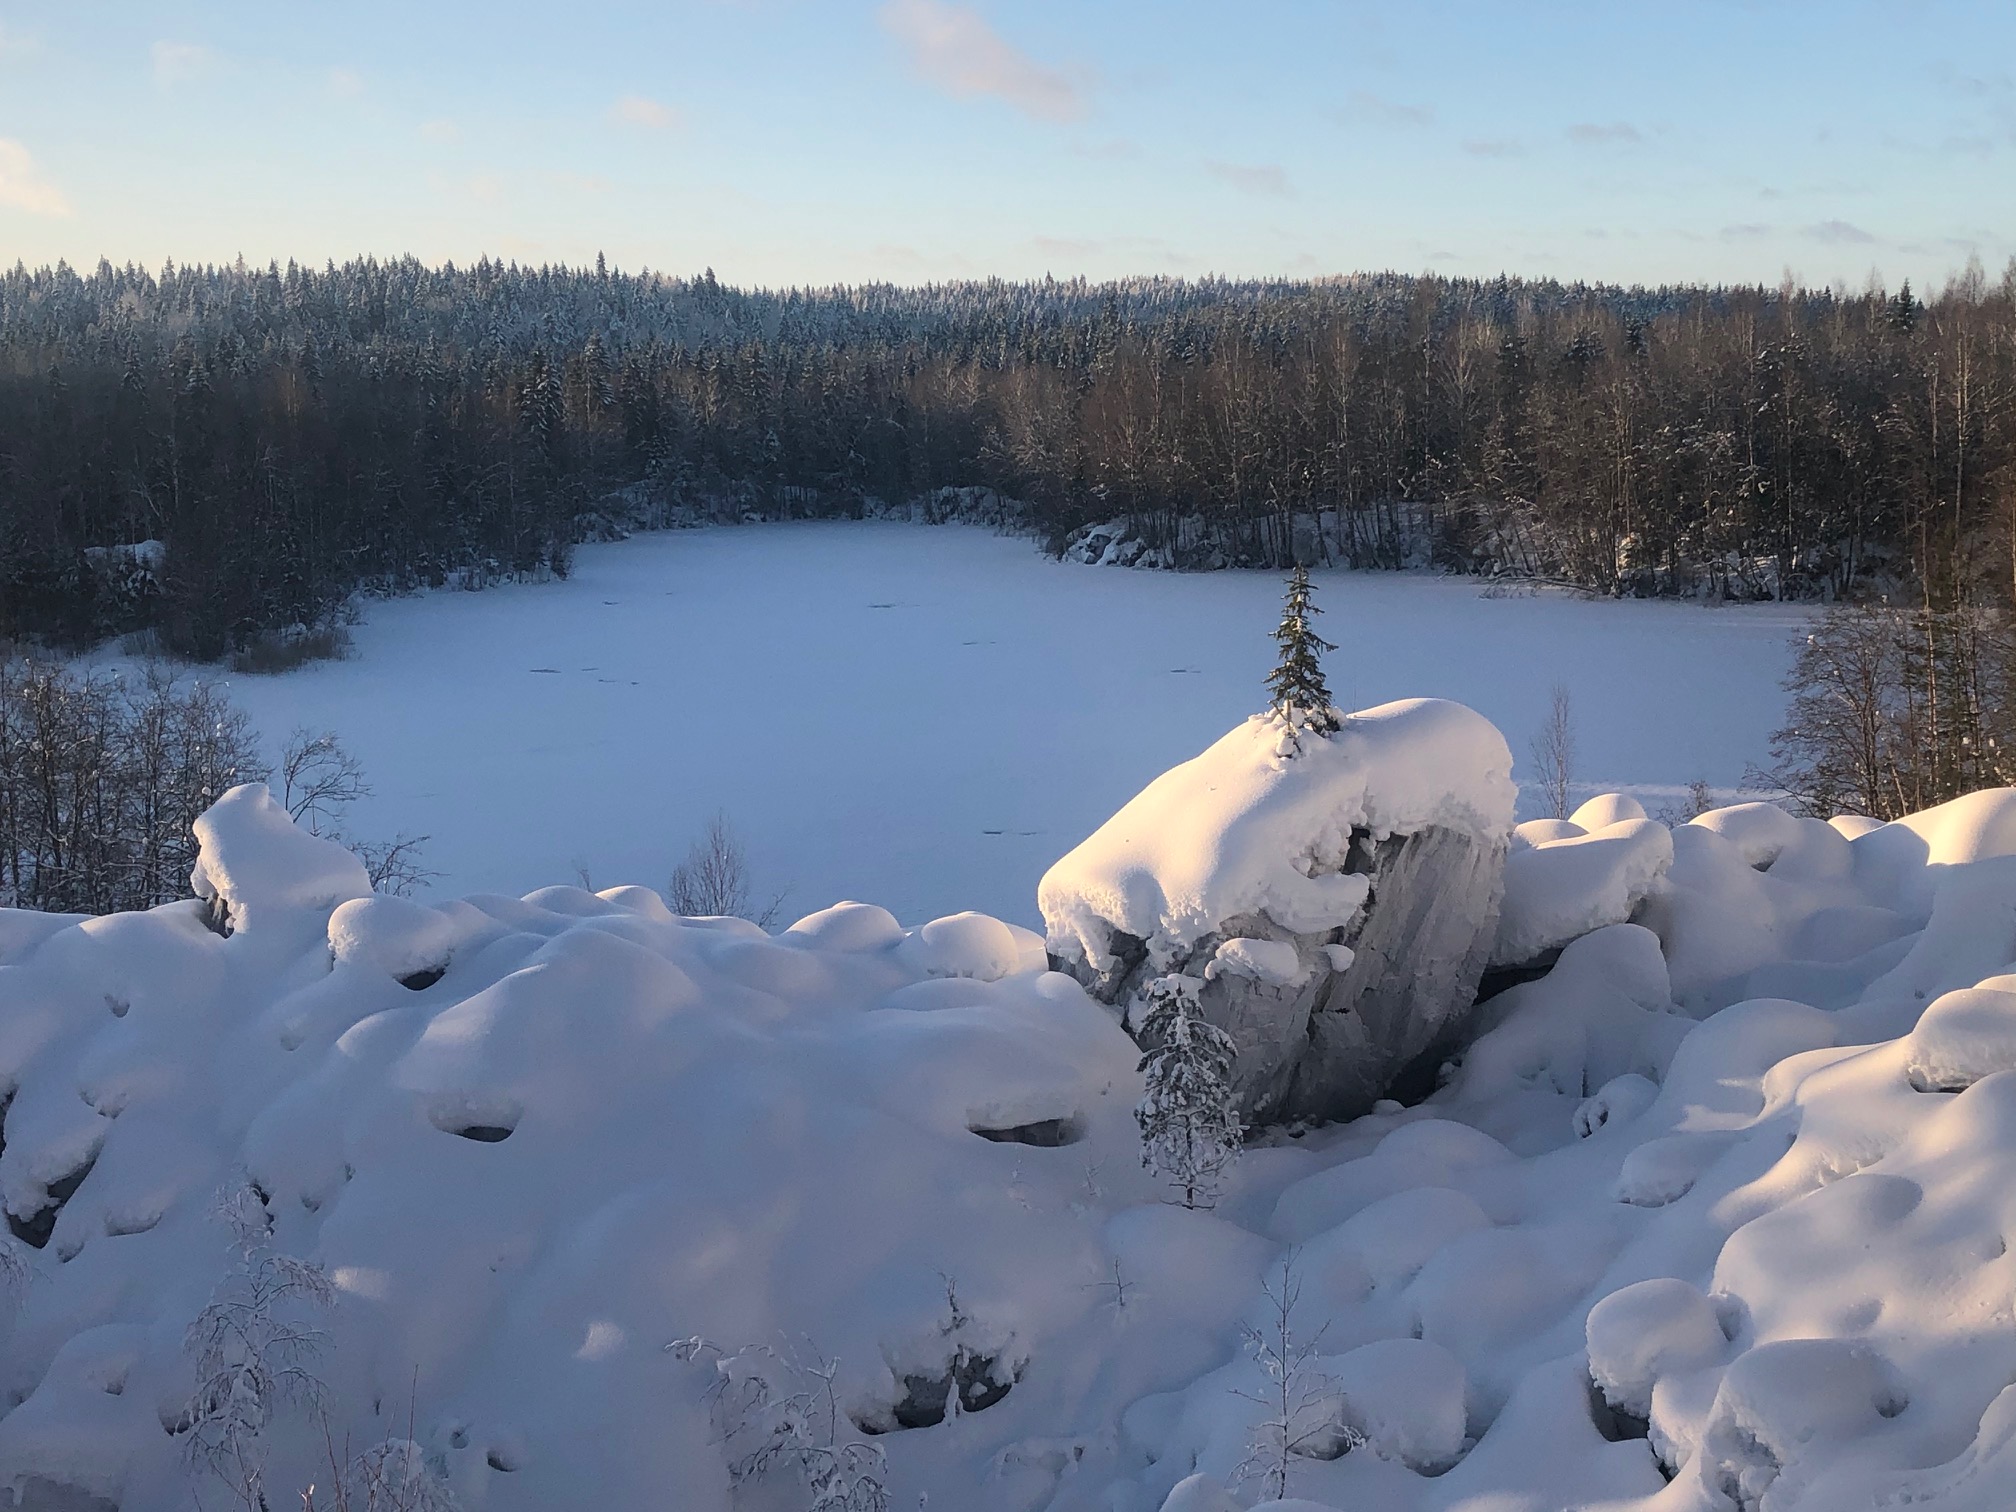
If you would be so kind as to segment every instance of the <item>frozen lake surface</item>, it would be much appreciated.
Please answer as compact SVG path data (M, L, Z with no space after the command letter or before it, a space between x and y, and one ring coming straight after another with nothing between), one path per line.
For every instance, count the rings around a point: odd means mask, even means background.
M1269 573L1164 574L1053 563L1027 542L967 527L840 522L679 531L581 548L571 580L369 603L352 659L274 677L234 676L230 692L274 741L296 726L333 729L363 762L376 791L351 817L357 834L424 833L434 895L523 891L587 874L596 888L632 881L660 887L711 815L723 811L744 841L759 889L786 890L786 920L842 898L874 900L911 922L970 907L1032 925L1040 873L1157 773L1197 752L1264 702L1282 581ZM1765 754L1801 609L1481 596L1477 581L1419 575L1317 572L1330 687L1347 710L1415 694L1456 698L1496 721L1522 761L1557 680L1573 692L1582 788L1633 790L1653 809L1697 778L1731 790Z

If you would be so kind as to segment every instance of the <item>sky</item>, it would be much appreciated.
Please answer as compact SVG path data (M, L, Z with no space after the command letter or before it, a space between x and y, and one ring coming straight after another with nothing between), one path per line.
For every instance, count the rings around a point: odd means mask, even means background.
M583 263L716 275L740 286L1156 274L1306 277L1379 269L1630 282L1899 283L1936 286L1978 254L1993 278L2016 251L2016 0L1524 0L1241 0L604 0L584 5L428 0L0 0L0 262L319 262L361 255Z

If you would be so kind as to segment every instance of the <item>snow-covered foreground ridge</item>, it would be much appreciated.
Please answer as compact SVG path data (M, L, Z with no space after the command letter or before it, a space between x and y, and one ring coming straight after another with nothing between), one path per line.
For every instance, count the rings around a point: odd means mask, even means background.
M1668 830L1618 799L1512 833L1503 742L1466 711L1420 704L1376 710L1292 758L1260 720L1170 777L1189 812L1146 793L1045 883L1059 973L1034 935L974 914L905 929L880 908L842 903L772 936L739 921L674 919L649 890L561 888L431 906L371 895L348 855L295 829L260 788L234 790L202 821L197 901L97 920L0 913L0 1181L13 1275L0 1306L0 1482L30 1507L148 1511L243 1504L189 1450L235 1431L277 1509L330 1482L329 1462L393 1440L435 1494L470 1509L804 1509L849 1442L882 1449L889 1507L1220 1512L1264 1497L1266 1448L1289 1438L1288 1491L1306 1509L2006 1509L2016 1462L2016 970L2016 791L1985 792L1893 825L1810 821L1747 805ZM1136 1049L1107 1003L1125 952L1226 991L1205 1007L1343 1020L1339 995L1410 1002L1360 958L1426 929L1522 984L1456 1008L1440 1087L1342 1124L1268 1135L1245 1152L1215 1213L1172 1207L1138 1163ZM283 1255L321 1266L332 1300L279 1294L234 1347L293 1339L320 1389L285 1395L243 1367L206 1396L190 1326L254 1295ZM1282 1342L1274 1295L1295 1297L1286 1399L1250 1347ZM1465 930L1409 894L1461 876ZM774 1431L804 1454L751 1468ZM237 1191L241 1238L216 1218L219 1192Z

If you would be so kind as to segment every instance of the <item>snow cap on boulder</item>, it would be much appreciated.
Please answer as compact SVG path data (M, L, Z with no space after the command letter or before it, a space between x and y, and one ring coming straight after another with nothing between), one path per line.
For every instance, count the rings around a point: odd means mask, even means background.
M313 910L325 915L343 902L372 895L371 881L362 863L344 847L300 829L262 782L236 785L194 821L193 831L200 848L191 876L191 888L229 932L243 930L258 917L287 910Z
M1174 955L1237 915L1262 914L1287 930L1308 934L1348 923L1366 899L1367 879L1344 871L1355 832L1378 840L1431 827L1455 829L1502 846L1510 832L1515 798L1509 749L1495 726L1460 703L1410 698L1349 715L1332 737L1303 737L1298 755L1282 754L1282 723L1273 715L1255 715L1195 758L1162 775L1047 872L1038 889L1053 954L1101 966L1118 931L1149 942L1151 954Z

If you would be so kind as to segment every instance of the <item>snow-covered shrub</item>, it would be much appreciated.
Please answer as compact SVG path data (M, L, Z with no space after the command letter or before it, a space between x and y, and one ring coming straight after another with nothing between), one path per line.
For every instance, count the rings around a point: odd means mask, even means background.
M807 1343L800 1348L747 1345L731 1352L697 1335L665 1346L680 1361L710 1363L716 1375L710 1390L715 1426L728 1453L730 1481L737 1486L760 1484L779 1474L801 1482L807 1495L806 1512L888 1512L886 1457L881 1448L841 1429L853 1427L840 1409L835 1384L840 1362L828 1359Z
M690 917L743 917L767 929L779 915L784 896L781 892L762 904L757 901L744 849L724 814L717 813L669 878L667 899L674 914Z
M331 1483L326 1492L313 1484L303 1489L299 1499L300 1512L460 1512L460 1504L418 1444L407 1438L387 1439L359 1455L347 1465L338 1465L331 1447Z
M258 1193L248 1183L223 1195L218 1214L232 1228L234 1264L186 1333L186 1346L197 1382L181 1423L191 1463L214 1474L250 1512L268 1512L264 1434L276 1415L288 1407L311 1409L320 1405L326 1388L315 1366L327 1343L327 1332L312 1320L315 1314L333 1305L336 1293L323 1268L278 1251L271 1244L271 1224Z

